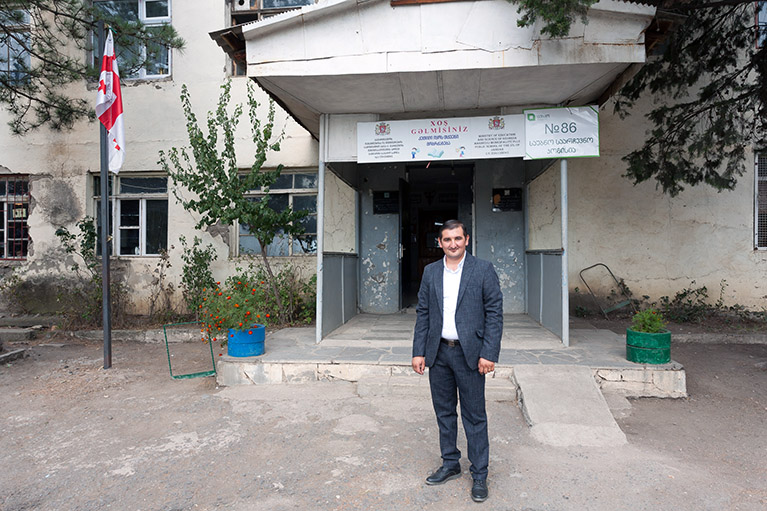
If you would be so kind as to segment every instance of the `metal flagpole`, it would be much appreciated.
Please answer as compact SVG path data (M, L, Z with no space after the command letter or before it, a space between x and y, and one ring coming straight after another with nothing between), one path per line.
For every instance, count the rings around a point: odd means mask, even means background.
M111 308L110 285L110 255L109 246L110 242L109 207L109 173L108 134L104 125L100 122L100 196L101 232L102 280L102 295L104 354L104 369L109 369L112 365L111 334ZM106 37L104 22L100 20L98 27L100 37L101 57L99 61L103 60L103 54Z

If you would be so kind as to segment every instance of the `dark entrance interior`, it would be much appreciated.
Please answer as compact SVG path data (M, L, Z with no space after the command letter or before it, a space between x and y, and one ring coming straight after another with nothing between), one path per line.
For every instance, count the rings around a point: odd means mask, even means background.
M473 189L473 165L435 165L431 164L428 168L424 165L407 167L407 180L400 180L400 239L403 240L400 260L401 308L415 307L417 303L417 295L423 270L426 265L441 258L443 253L437 242L439 228L444 221L451 219L458 219L464 222L471 235Z

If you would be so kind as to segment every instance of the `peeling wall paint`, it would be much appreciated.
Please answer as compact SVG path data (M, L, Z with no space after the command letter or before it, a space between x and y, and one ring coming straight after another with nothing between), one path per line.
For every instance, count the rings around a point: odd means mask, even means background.
M399 178L404 176L404 163L380 166L359 166L361 195L360 202L360 307L361 312L384 314L399 312L400 290L400 281L398 257L399 241L399 214L373 214L373 191L391 191L399 189Z
M524 212L492 212L492 188L522 188L524 176L522 159L479 160L475 167L476 256L492 262L498 275L504 299L504 313L525 313L525 231Z
M600 109L601 158L570 159L568 167L569 225L569 274L571 305L582 304L592 309L593 305L579 277L581 270L598 262L605 263L619 279L624 279L636 299L648 294L653 301L687 288L707 287L712 302L718 299L722 281L727 281L723 296L724 304L763 308L767 297L767 251L754 251L754 179L753 152L747 151L746 173L740 177L734 190L719 192L705 185L689 187L673 199L657 189L654 180L634 185L622 175L627 167L621 158L641 143L648 128L641 111L650 107L649 103L640 104L637 112L624 121L612 113L612 106L609 102ZM530 185L530 248L560 248L559 165L554 165ZM604 275L596 275L598 293L608 293L610 286Z

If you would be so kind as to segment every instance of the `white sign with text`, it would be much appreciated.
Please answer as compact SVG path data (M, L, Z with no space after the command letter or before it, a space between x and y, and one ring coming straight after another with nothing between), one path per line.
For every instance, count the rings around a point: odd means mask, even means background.
M532 109L524 111L525 127L525 159L542 159L584 157L599 157L599 119L597 106L587 106L585 107L575 107Z
M395 121L361 122L357 124L357 162L364 163L503 158L524 156L524 118L522 114L458 118L441 118Z

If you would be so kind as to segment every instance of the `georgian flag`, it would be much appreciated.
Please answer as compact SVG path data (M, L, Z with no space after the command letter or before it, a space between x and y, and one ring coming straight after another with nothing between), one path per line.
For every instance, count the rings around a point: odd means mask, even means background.
M123 110L120 87L118 66L115 55L112 34L109 30L105 44L99 81L98 93L95 111L100 121L106 129L108 134L108 150L109 170L115 173L119 172L123 164L125 153L124 145Z

